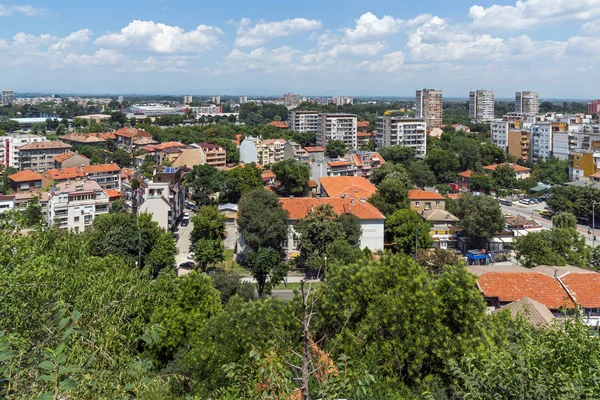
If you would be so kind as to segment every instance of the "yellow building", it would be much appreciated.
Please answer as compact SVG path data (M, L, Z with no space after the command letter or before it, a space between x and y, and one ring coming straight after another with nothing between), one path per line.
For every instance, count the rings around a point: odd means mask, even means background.
M438 210L445 211L445 198L438 193L417 189L415 190L409 190L408 195L410 203L410 209L416 211L420 213L424 211L434 210Z

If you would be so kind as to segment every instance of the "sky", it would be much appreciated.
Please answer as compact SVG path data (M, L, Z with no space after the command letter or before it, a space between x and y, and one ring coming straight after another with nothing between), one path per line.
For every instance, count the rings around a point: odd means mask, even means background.
M499 0L382 0L372 1L304 0L300 2L266 0L190 1L159 0L95 1L58 0L50 1L20 1L0 0L0 88L24 92L70 93L250 95L279 95L294 91L305 96L414 96L416 89L429 88L443 89L445 97L467 97L470 89L494 89L497 98L512 98L516 90L537 90L542 98L600 99L600 22L600 0L521 0L516 2Z

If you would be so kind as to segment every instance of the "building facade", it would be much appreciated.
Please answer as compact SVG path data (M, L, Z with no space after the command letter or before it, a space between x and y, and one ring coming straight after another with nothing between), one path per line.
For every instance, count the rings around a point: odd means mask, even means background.
M440 128L442 124L443 105L442 90L428 89L416 90L416 117L424 119L427 125L427 129Z
M83 166L81 169L85 175L86 179L97 183L102 189L109 190L121 190L121 168L116 164L102 164L98 165L93 165Z
M28 169L39 172L43 172L48 169L53 169L55 165L55 161L54 157L69 152L72 148L72 146L59 141L40 141L27 144L18 148L19 154L20 169Z
M520 92L516 92L515 97L515 112L521 114L535 114L539 113L539 96L537 92L525 91Z
M295 131L302 132L314 132L316 135L320 121L319 117L319 113L315 111L310 111L292 110L289 114L289 121L290 129Z
M62 229L72 230L76 232L82 232L90 226L96 216L109 213L109 197L99 185L93 181L82 181L70 182L66 182L58 183L50 195L50 199L48 203L48 225Z
M600 100L595 100L593 101L588 103L588 114L591 115L595 115L593 114L599 115L600 113Z
M14 102L14 91L12 90L2 90L1 99L0 99L2 104L5 105L13 104Z
M494 119L494 92L486 90L478 90L469 92L469 114L471 119L480 122L487 122Z
M20 155L19 148L27 144L37 142L46 141L46 138L41 136L29 134L11 134L11 135L0 137L0 163L6 166L12 167L16 169L20 169Z
M301 102L301 97L299 94L295 93L286 93L284 96L284 105L287 107L294 107L298 106Z
M204 154L205 164L213 167L219 170L224 170L226 167L226 150L220 145L202 142L196 144L201 150Z
M411 118L384 116L378 118L377 122L376 143L377 148L399 145L406 147L414 148L417 156L423 158L426 154L426 147L427 125L425 119L421 118Z
M339 140L343 142L348 150L353 149L357 149L357 116L353 114L344 114L340 113L332 114L323 113L319 115L320 120L317 129L317 143L319 146L326 147L330 140Z

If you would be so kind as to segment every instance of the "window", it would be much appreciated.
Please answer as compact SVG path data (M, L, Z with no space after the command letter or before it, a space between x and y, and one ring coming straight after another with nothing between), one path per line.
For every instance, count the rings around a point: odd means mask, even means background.
M436 200L436 207L440 207L441 203L442 202L438 200L437 202Z
M80 217L79 216L75 216L77 217L74 217L74 222L79 222L80 221Z
M420 206L420 202L418 201L415 202L415 207L419 207Z
M425 202L424 208L427 210L431 209L431 202Z

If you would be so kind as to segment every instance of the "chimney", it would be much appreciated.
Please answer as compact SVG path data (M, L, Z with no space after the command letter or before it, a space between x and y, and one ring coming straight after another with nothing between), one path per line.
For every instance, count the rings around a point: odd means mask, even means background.
M360 198L360 203L365 204L367 200L365 199L367 198Z
M355 200L353 197L351 200L351 204L354 205L355 201Z

